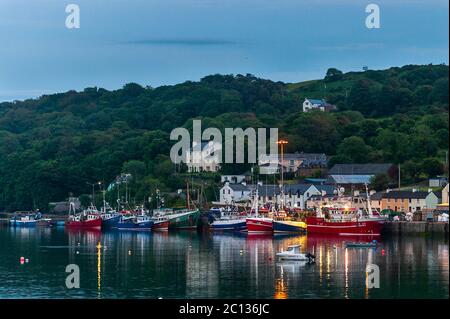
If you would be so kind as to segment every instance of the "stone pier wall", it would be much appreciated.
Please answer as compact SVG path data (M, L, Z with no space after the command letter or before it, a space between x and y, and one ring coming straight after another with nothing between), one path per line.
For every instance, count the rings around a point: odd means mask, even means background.
M410 222L400 221L398 222L386 222L383 229L383 233L390 234L397 234L395 235L404 234L419 234L444 235L448 236L449 226L449 222L421 222L423 221L415 222Z

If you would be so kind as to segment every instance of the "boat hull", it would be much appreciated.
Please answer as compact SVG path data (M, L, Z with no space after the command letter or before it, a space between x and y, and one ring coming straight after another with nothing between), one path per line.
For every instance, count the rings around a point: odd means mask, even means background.
M169 227L169 220L165 220L167 221L158 221L154 222L153 227L152 225L152 230L155 231L168 231Z
M211 223L210 228L211 230L216 231L245 231L247 228L247 224L246 219L233 219L229 220L217 220Z
M81 221L66 221L65 226L66 228L75 229L101 229L102 225L102 222L101 217L97 219Z
M307 226L307 232L314 234L331 234L343 236L351 236L355 235L364 236L377 236L381 234L382 228L385 222L381 220L348 221L340 222L333 222L327 221L323 218L313 217L309 217L306 222Z
M118 223L117 225L117 229L119 230L132 231L152 231L153 221L146 221L144 222L136 222L138 223L132 222Z
M200 210L195 210L191 211L176 213L172 215L168 216L169 222L169 229L176 229L180 230L185 229L196 229L197 227L200 214Z
M102 228L107 229L113 228L118 226L117 225L121 220L121 215L118 216L115 216L111 218L105 219L102 220Z
M304 222L298 221L282 221L274 220L273 223L273 231L276 233L302 233L306 231L306 225Z
M256 234L271 233L273 232L273 220L268 218L247 218L246 220L246 224L248 233Z

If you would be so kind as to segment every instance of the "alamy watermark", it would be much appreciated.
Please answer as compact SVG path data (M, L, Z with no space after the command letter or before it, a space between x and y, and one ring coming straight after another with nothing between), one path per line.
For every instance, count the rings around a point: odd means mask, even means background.
M70 273L66 278L65 283L67 288L69 289L80 288L80 270L78 265L74 264L69 264L68 266L67 264L65 271L66 273Z
M381 27L380 24L380 7L376 4L368 4L365 9L366 13L370 13L369 14L366 18L365 23L366 27L370 29L374 29L372 28L378 29Z
M259 160L265 160L272 164L271 159L278 158L278 128L246 128L245 130L241 128L224 128L225 139L218 128L207 128L202 132L201 120L193 120L192 139L189 131L185 128L177 128L173 129L170 135L170 140L177 141L172 147L170 151L170 157L172 161L177 164L182 162L195 164L204 163L255 163ZM269 129L269 135L266 134ZM269 148L269 154L266 153ZM267 140L269 144L267 148Z
M71 29L79 29L80 27L80 7L76 4L68 4L65 9L65 12L69 14L66 18L65 23L66 28Z
M366 288L370 289L375 288L380 288L380 273L379 266L375 264L367 264L366 267Z

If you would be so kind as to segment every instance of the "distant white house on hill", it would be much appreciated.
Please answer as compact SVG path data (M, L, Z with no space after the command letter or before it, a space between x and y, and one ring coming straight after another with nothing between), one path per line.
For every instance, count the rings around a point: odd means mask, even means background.
M219 147L211 141L207 142L201 142L199 146L197 142L193 142L193 147L186 154L186 164L189 172L217 172L220 168L219 154L217 151L221 149L221 144Z
M336 109L336 106L328 103L323 99L310 99L306 98L303 103L303 112L307 112L313 110L320 110L325 112L326 111L331 111Z

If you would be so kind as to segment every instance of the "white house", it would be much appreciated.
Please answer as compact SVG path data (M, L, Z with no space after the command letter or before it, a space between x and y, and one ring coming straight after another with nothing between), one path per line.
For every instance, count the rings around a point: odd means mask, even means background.
M245 201L250 200L251 196L252 188L244 183L242 184L231 184L227 181L224 186L220 190L220 204L225 205L229 205L241 201Z
M295 153L285 153L283 156L283 160L281 160L281 155L268 155L259 159L258 162L259 166L260 174L275 174L279 173L282 165L284 173L293 173L298 174L300 170L304 169L321 168L327 168L328 159L326 155L322 153L311 153L297 152Z
M323 99L310 99L306 98L303 103L303 112L307 112L311 110L330 111L336 109L336 106L328 103Z
M285 207L304 209L306 208L306 203L312 196L322 196L329 195L334 193L335 187L330 185L297 184L292 185L285 185L284 190L284 196L282 196L279 185L258 185L259 200L259 204L262 205L269 203L273 204L277 203L281 203L283 198L284 198L283 202Z
M220 159L219 157L221 153L220 150L218 153L218 146L211 141L209 142L203 142L198 146L197 142L193 142L193 148L188 151L186 155L186 164L189 172L217 172L220 168Z
M268 184L265 185L261 184L258 187L258 201L261 206L268 204L281 204L283 198L284 207L305 209L307 200L314 196L318 196L333 195L335 192L335 187L331 185L296 184L294 185L285 185L284 190L284 196L282 196L280 185ZM227 182L220 190L220 204L227 205L241 201L251 201L254 195L255 185L237 184L231 184Z

